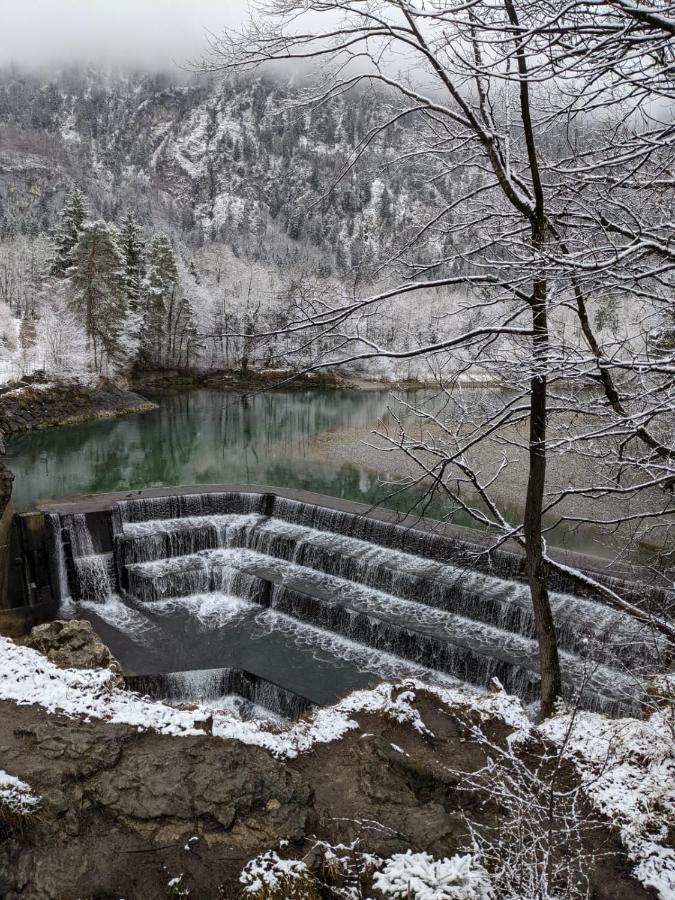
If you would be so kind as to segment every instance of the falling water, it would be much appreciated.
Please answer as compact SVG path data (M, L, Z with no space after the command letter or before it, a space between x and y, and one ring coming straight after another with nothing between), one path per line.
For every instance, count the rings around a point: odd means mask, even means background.
M203 704L217 706L220 700L235 695L252 706L254 711L261 708L281 719L297 719L313 707L312 701L257 675L240 669L221 668L219 669L183 671L152 675L127 676L125 680L128 688L156 699L162 699L172 704Z
M376 653L392 655L414 665L481 686L497 676L507 689L530 701L538 695L540 685L533 613L519 555L502 552L488 557L479 546L365 517L263 494L229 492L130 500L117 503L112 515L112 554L95 549L85 516L64 516L61 525L72 549L72 576L82 599L104 601L117 585L129 603L149 605L197 595L222 594L240 598L306 627L332 633ZM571 698L583 685L582 705L614 714L637 711L640 687L624 673L651 668L661 649L647 629L626 616L569 590L556 590L550 595L560 643L566 694ZM197 692L212 691L237 695L278 712L284 702L276 693L286 688L226 668L209 674L180 674L175 682L163 675L162 690L189 695L188 681ZM556 587L570 587L563 577Z

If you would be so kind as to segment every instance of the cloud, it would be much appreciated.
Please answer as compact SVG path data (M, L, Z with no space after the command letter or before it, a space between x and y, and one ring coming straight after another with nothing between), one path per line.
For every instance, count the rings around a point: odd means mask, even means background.
M184 64L207 49L206 31L219 33L224 26L234 26L247 16L247 0L0 0L0 66L14 62L25 67L58 65L76 62L100 65L123 64L153 68Z

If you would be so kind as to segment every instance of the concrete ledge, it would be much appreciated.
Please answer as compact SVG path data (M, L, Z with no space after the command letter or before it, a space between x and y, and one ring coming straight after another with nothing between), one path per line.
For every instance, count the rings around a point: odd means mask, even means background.
M266 485L222 483L218 484L186 485L84 495L40 502L37 507L41 512L63 514L109 512L118 501L200 494L234 492L241 493L270 494L280 497L401 526L428 534L432 534L483 548L487 551L494 543L494 537L485 531L448 523L412 514L405 515L392 510L303 490ZM636 581L636 576L629 568L611 564L600 557L550 547L551 556L563 564L596 575L629 581ZM512 540L500 545L499 551L524 556L521 547Z

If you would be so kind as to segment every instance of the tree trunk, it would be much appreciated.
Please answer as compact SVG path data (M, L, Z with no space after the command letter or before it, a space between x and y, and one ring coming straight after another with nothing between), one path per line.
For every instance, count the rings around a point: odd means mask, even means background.
M529 447L529 467L524 524L526 569L532 600L539 651L541 682L541 717L545 718L553 714L556 701L561 695L562 683L556 635L547 584L548 568L544 558L542 531L542 509L546 478L547 379L548 332L545 282L539 281L534 284L532 303L533 329L533 369L531 381Z

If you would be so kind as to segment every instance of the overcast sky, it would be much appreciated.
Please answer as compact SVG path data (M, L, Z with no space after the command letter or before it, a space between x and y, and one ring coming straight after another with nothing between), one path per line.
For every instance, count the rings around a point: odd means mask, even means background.
M13 62L29 67L73 62L122 63L152 67L170 67L173 60L183 62L200 54L206 48L205 29L217 32L246 18L247 0L0 0L0 66Z

